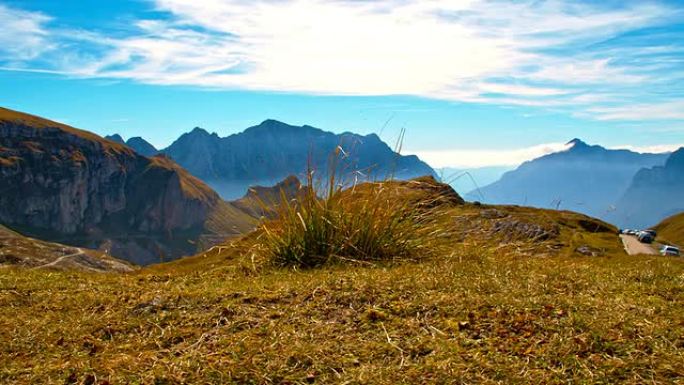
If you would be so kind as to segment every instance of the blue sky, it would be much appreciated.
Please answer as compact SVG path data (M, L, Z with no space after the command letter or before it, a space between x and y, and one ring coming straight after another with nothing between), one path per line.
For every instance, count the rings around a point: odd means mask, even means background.
M589 2L567 1L393 0L377 1L355 0L320 1L312 0L132 0L104 2L97 0L0 0L0 105L40 115L105 135L116 132L126 137L141 135L161 147L197 125L225 136L272 117L293 124L309 124L337 132L379 133L390 143L404 126L407 130L404 150L416 153L435 166L471 167L512 164L562 148L565 142L577 136L591 143L648 151L670 150L684 144L684 7L679 1Z

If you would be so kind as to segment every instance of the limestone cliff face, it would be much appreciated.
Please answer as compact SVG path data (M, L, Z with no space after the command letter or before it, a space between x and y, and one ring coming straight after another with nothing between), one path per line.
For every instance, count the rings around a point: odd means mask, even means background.
M25 233L56 239L69 239L74 243L92 246L105 239L110 240L151 237L162 241L151 254L164 252L172 256L182 255L185 250L172 250L164 245L163 239L177 243L179 234L192 239L194 233L199 233L212 210L222 202L216 193L167 158L162 157L148 158L140 155L125 146L99 137L93 134L33 116L0 108L0 223L22 229Z

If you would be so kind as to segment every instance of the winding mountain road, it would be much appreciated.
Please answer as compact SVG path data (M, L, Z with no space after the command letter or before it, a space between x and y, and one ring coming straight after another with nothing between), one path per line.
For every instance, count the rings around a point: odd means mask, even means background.
M77 252L70 254L61 256L53 261L46 264L35 267L33 268L36 269L53 267L55 266L62 261L68 258L71 258L85 254L83 250L79 248L76 248Z
M641 254L652 255L657 255L656 251L651 245L643 243L638 240L636 236L631 235L621 234L620 237L623 243L624 247L626 251L629 255L637 255Z

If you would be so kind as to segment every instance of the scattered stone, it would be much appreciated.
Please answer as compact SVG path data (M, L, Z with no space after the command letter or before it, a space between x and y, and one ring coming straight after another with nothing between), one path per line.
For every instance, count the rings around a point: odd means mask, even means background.
M138 304L133 308L132 312L139 315L144 314L152 314L157 312L166 308L163 303L160 297L154 297L151 301Z
M583 255L588 256L596 257L597 256L601 256L602 254L601 250L592 247L587 245L583 245L576 248L575 251L576 252Z
M487 210L483 210L480 214L481 217L487 219L499 219L504 218L508 216L508 214L498 209L485 209Z
M506 241L521 240L545 241L559 237L560 231L559 226L556 224L545 226L539 224L520 221L521 220L500 220L495 223L492 229L493 233L503 235Z

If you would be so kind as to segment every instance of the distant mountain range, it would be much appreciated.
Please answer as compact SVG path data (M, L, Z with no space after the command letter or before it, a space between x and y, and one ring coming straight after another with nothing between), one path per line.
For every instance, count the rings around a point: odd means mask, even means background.
M225 199L234 199L244 195L250 185L272 185L293 174L302 177L310 166L321 180L325 179L330 170L331 160L336 148L340 147L338 172L350 178L365 179L384 179L391 176L401 180L427 175L437 176L432 168L415 156L403 156L395 152L375 134L363 136L351 133L336 134L309 126L293 126L274 120L267 120L258 125L248 128L242 132L222 138L199 127L182 135L168 147L159 151L171 158L195 176L201 179L214 189ZM126 144L136 149L130 139ZM110 138L123 140L117 135Z
M141 137L134 137L130 138L126 141L118 134L114 134L112 135L105 136L105 140L106 139L113 141L117 143L124 144L136 151L138 154L149 157L152 156L157 155L159 152L154 146Z
M604 219L610 219L617 203L626 192L639 169L663 165L670 154L643 154L625 150L611 150L595 145L589 145L577 138L567 143L571 146L567 150L547 155L524 163L514 170L504 174L500 180L480 189L482 196L476 191L472 191L465 196L470 200L483 200L487 203L524 205L545 208L557 208L575 211Z
M292 126L271 119L240 133L223 138L199 128L183 135L167 148L159 151L141 137L124 140L118 134L102 138L92 133L28 114L0 108L0 224L33 238L101 251L142 265L192 254L226 239L252 230L261 216L271 214L260 204L265 200L279 201L281 189L291 196L296 195L302 185L294 175L302 175L310 168L323 180L331 170L331 166L351 179L406 179L427 175L436 176L435 171L415 156L401 156L375 135L335 134L308 126ZM513 204L572 210L608 220L623 227L647 227L655 224L665 217L684 210L683 200L684 148L671 154L642 154L625 150L611 150L573 139L567 150L537 158L503 174L500 179L486 186L481 185L498 177L505 169L440 170L447 182L462 181L464 187L473 189L465 198L496 204ZM224 198L242 198L226 202L212 187L221 192ZM248 187L257 184L271 186L280 181L276 187ZM468 171L475 183L467 176L454 178Z
M102 138L92 133L32 115L0 108L0 224L27 236L67 245L99 250L134 263L147 264L193 254L227 238L250 232L262 215L270 215L261 205L265 199L279 201L281 188L289 195L297 194L301 184L292 174L303 174L309 166L324 179L332 156L338 157L337 170L358 179L384 178L391 174L399 178L435 174L431 168L414 156L399 156L375 135L362 136L349 133L337 135L307 126L299 127L268 120L241 133L222 138L198 128L182 136L166 149L159 151L141 137L125 140L118 134ZM240 199L227 203L200 178L221 190L224 196ZM248 187L257 184L272 185L283 180L277 187L256 187L248 191Z
M680 148L669 156L664 165L641 169L633 177L630 184L616 205L616 210L607 218L623 226L642 228L653 226L665 218L684 211L684 148Z

